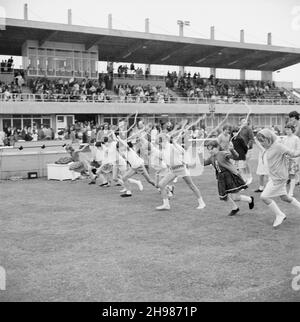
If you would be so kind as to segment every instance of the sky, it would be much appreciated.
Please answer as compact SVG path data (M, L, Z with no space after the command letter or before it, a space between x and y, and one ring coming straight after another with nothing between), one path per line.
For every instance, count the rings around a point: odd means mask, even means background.
M46 21L50 22L67 23L67 10L72 8L73 24L107 28L108 22L108 14L112 14L113 28L122 30L139 31L143 32L145 28L145 19L150 18L150 32L159 34L178 35L179 31L177 20L189 21L191 25L184 28L184 36L196 38L209 38L211 26L215 26L215 40L239 41L241 28L245 30L245 42L263 44L267 43L267 33L272 32L272 45L300 48L300 0L211 0L207 1L199 0L88 0L81 1L75 0L53 0L49 1L41 0L0 0L0 15L4 13L6 17L22 19L24 3L28 3L30 20ZM279 71L281 72L274 73L274 81L292 81L295 87L300 88L300 64ZM222 78L229 78L237 76L239 72L222 70L216 75ZM246 77L250 79L258 79L259 72L247 72ZM164 68L156 67L157 73L163 72ZM191 69L192 73L197 70Z

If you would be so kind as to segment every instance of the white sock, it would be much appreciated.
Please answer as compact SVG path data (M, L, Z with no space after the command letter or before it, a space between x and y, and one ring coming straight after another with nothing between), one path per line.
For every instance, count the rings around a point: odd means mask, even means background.
M280 216L284 215L284 216L286 215L282 212L274 201L272 201L271 204L268 205L268 207L277 215L275 216Z
M300 203L297 199L293 198L291 199L293 199L291 203L292 205L299 209L300 209Z
M163 199L163 205L166 206L170 206L169 201L169 199Z
M293 195L296 183L296 180L295 179L291 179L290 181L290 185L289 194L291 197Z
M204 204L203 198L201 196L198 200L199 205Z
M228 196L228 201L230 201L233 205L233 210L234 210L238 209L238 206L237 205L232 198Z
M248 196L242 195L240 195L240 200L243 201L250 203L251 203L252 199Z
M139 180L135 180L135 179L130 178L129 177L128 182L138 185L139 185L140 181Z

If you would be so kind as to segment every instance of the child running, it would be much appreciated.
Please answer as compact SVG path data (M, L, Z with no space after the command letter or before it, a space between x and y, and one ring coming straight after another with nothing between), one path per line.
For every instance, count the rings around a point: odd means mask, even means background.
M130 181L129 179L134 175L138 173L143 175L147 182L154 186L155 186L155 182L150 178L149 174L146 169L144 164L144 160L138 156L136 152L133 150L133 146L131 142L128 142L124 141L118 137L117 139L119 143L119 150L120 156L124 158L129 163L131 167L124 174L120 180L121 183L124 188L124 193L120 196L123 197L131 197L132 193L127 184L127 181L131 182Z
M300 141L299 137L294 134L296 129L295 128L291 123L287 123L285 127L285 129L287 137L284 138L282 143L288 148L292 151L300 151ZM296 181L295 177L296 175L299 171L299 160L297 159L291 159L293 158L289 159L289 177L290 185L288 195L291 197L293 197Z
M171 144L169 135L165 135L160 137L161 141L161 149L162 147L161 155L161 159L165 161L170 170L161 180L159 183L159 187L162 195L163 201L163 205L156 207L157 210L170 210L170 203L169 203L167 187L174 179L178 177L182 177L188 186L194 193L196 196L198 201L198 205L197 209L202 209L206 206L202 198L201 194L199 190L192 180L190 173L185 163L185 152L183 148L173 139Z
M259 149L258 160L257 168L256 173L258 177L259 181L259 187L253 192L259 193L263 192L265 186L265 182L266 180L267 182L268 175L268 171L266 163L263 162L263 157L265 150L255 136L255 142Z
M272 210L276 217L272 227L279 227L286 218L286 215L282 212L274 200L270 198L279 197L284 201L291 204L298 209L300 215L300 202L287 194L286 184L289 175L288 171L289 165L289 161L287 157L296 158L300 156L300 151L292 151L287 147L278 141L278 137L269 129L263 129L257 133L257 139L265 150L263 158L268 167L269 176L269 180L261 196L262 201Z
M235 202L240 201L247 202L249 206L249 210L254 208L254 199L252 196L240 195L239 191L246 189L247 185L236 169L232 163L230 159L234 159L238 156L237 152L234 150L232 144L229 145L229 151L220 151L221 147L217 141L209 141L207 147L211 157L204 161L204 166L213 165L216 171L216 177L218 182L218 186L219 198L227 202L231 202L233 207L228 216L234 216L239 212L239 208Z

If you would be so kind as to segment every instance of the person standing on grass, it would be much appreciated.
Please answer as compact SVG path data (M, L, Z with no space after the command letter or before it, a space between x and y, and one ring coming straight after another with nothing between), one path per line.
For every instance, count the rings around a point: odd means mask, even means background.
M234 166L230 160L238 157L237 153L234 149L232 143L228 147L228 151L222 151L220 146L217 141L211 141L207 143L207 148L210 154L210 157L204 161L204 166L211 165L215 168L218 185L219 198L224 201L231 203L233 207L228 216L233 216L237 214L240 210L236 203L238 201L247 202L249 206L249 210L254 208L254 199L252 196L240 195L239 192L247 188L247 185Z
M257 133L257 139L265 150L263 157L264 162L267 164L269 173L269 180L264 190L261 195L262 200L276 216L273 226L274 228L280 226L287 216L282 212L276 203L272 198L279 197L284 201L296 207L300 215L300 202L287 194L286 184L289 175L288 171L289 165L289 161L288 157L292 158L296 158L300 156L299 152L292 151L287 147L278 141L278 137L269 129L263 129Z

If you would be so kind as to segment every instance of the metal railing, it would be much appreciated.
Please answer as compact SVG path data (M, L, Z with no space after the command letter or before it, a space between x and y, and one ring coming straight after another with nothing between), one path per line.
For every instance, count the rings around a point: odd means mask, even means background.
M114 81L123 80L136 80L155 81L165 81L166 77L167 76L153 75L149 75L130 73L126 74L118 74L114 73L113 76Z
M128 96L108 95L104 96L96 95L78 95L50 94L52 95L44 94L16 93L11 94L3 93L0 96L0 102L45 102L84 103L137 103L144 104L142 103L181 104L212 104L210 103L219 104L238 104L246 102L247 104L258 105L300 105L300 100L282 99L247 99L235 98L210 100L210 98L200 98L178 97L165 96L160 98L149 96L144 97L134 96Z

